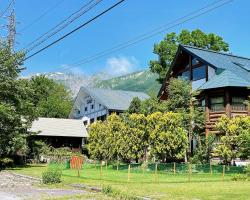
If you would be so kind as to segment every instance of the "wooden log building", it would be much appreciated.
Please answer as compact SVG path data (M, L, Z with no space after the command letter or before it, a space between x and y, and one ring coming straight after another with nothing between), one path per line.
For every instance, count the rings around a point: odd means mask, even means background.
M199 97L201 105L203 106L206 113L206 125L205 132L207 136L211 132L219 134L215 129L215 122L223 115L227 115L229 118L241 115L250 115L250 109L245 102L250 94L250 59L230 54L212 51L184 45L179 45L177 52L164 82L159 92L158 96L160 100L167 100L167 92L168 82L171 77L180 78L191 81L193 91L194 90L200 90L201 92Z

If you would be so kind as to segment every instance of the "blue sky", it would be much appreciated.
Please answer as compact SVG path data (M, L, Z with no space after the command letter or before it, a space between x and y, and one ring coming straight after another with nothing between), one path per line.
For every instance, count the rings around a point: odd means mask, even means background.
M26 61L24 64L27 69L22 73L25 75L35 73L60 71L63 66L71 64L128 40L162 25L215 1L216 0L181 0L177 1L173 0L126 0L124 3L102 17L57 44ZM183 29L192 30L198 28L208 33L213 32L223 37L226 42L230 44L230 50L233 54L250 57L250 0L235 0L224 6L206 14L151 38L130 47L108 55L72 69L76 72L80 73L91 74L103 71L117 75L148 68L148 63L150 59L154 59L153 49L153 45L161 40L167 32L179 32ZM54 26L89 0L45 0L41 1L35 0L16 0L15 6L16 16L18 22L17 27L17 41L16 50L21 49L26 45ZM69 27L54 37L51 41L67 32L117 1L118 0L103 0L100 4L87 14L83 16ZM38 17L56 4L59 5L49 12L32 26L27 26L31 23ZM10 0L0 0L0 11L5 8ZM1 19L0 24L4 24L5 20Z

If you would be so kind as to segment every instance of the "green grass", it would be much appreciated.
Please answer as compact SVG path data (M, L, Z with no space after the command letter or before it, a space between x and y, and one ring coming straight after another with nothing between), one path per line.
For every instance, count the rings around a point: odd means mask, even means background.
M226 173L223 179L222 173L215 173L211 175L208 173L194 173L190 176L187 174L174 174L171 172L161 172L155 175L154 171L145 171L145 174L141 171L132 169L129 182L128 181L128 170L124 168L125 169L117 171L109 167L107 171L103 166L102 173L102 179L100 179L100 168L92 165L84 165L83 169L81 170L80 177L77 177L77 170L73 170L69 169L63 170L63 183L61 186L65 184L66 185L74 183L83 184L100 187L105 186L111 186L112 189L120 193L132 196L147 197L154 199L205 199L203 200L210 199L214 200L217 199L249 199L250 193L250 181L239 181L235 182L231 180L233 175ZM14 169L15 172L38 177L48 168L43 165L35 166L33 165L28 167ZM96 199L109 199L106 196L99 194Z

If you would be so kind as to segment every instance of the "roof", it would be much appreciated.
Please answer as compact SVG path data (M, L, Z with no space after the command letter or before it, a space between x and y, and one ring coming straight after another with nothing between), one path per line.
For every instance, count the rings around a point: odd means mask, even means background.
M222 83L216 81L218 84L213 83L214 87L219 87L224 84L227 84L224 86L239 86L246 87L250 86L250 59L230 54L222 53L209 50L192 47L184 45L181 45L181 49L187 52L196 57L205 63L213 67L218 68L225 70L227 71L220 76L219 77L222 82ZM232 80L225 81L221 78L232 78ZM214 78L207 82L207 83L211 81L215 81Z
M29 131L34 132L38 132L38 134L36 135L43 136L52 136L71 137L79 137L83 138L84 137L88 137L88 135L85 127L82 121L83 120L68 119L48 118L39 118L33 122L32 126Z
M236 74L229 70L226 70L221 73L222 74L216 75L210 80L203 84L199 89L203 90L215 88L226 87L246 87L250 85L250 82L249 82L238 76Z
M123 111L128 109L132 100L134 97L138 97L140 100L144 100L149 98L150 97L146 94L142 92L127 91L121 90L101 89L101 88L81 87L79 93L86 93L93 98L97 100L100 104L104 105L107 109L112 110L118 110ZM77 99L79 95L77 95Z

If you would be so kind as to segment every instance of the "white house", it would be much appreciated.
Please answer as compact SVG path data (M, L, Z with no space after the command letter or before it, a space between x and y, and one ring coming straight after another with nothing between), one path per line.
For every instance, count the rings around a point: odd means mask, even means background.
M123 112L128 109L131 102L134 97L137 97L142 100L149 98L149 96L142 92L138 92L118 90L105 89L85 87L81 87L75 100L74 104L70 113L69 118L73 119L77 119L82 118L84 125L90 124L98 120L105 120L109 114L114 112L118 114Z

